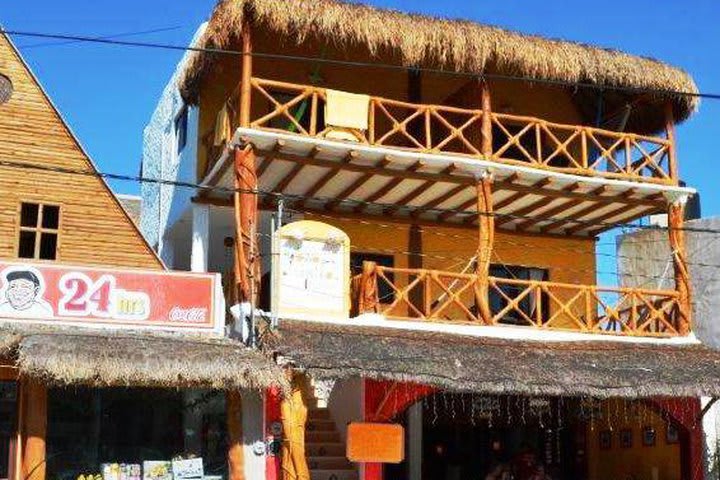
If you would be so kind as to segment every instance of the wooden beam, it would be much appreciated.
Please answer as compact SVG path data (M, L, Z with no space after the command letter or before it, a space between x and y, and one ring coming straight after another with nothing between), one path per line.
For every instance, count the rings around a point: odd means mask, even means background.
M464 202L457 207L453 209L455 211L450 211L441 213L438 217L439 220L443 221L447 220L452 217L459 215L464 211L477 203L477 199L475 195L474 197ZM470 217L471 221L470 223L474 223L477 217Z
M472 177L448 174L440 172L434 173L411 171L410 169L400 170L361 165L350 162L339 163L335 161L316 158L308 158L304 156L286 153L274 153L260 150L257 155L264 156L271 156L283 160L332 169L337 171L344 170L361 173L372 173L379 176L435 182L441 182L474 187L476 182ZM567 192L562 190L546 189L537 189L533 186L528 186L506 181L495 181L494 186L495 191L505 189L535 195L540 195L552 198L573 198L605 204L620 203L632 206L644 205L656 207L664 207L662 203L656 200L637 199L629 200L620 197L592 196L588 193L574 192Z
M654 209L645 209L647 210L642 210L623 219L622 223L626 224L655 213L658 213L658 211ZM613 227L602 225L592 229L586 231L585 236L596 236L604 231L608 230Z
M281 455L281 468L284 474L282 479L295 480L310 480L310 475L306 457L305 434L308 408L306 396L303 392L303 382L300 374L293 372L287 372L291 379L291 392L282 399L280 408L283 431L283 439Z
M562 203L545 211L537 216L536 218L529 218L515 225L516 229L522 230L526 229L530 226L547 219L552 218L559 213L564 211L571 207L580 203L578 200L570 200L572 201ZM538 205L538 207L546 206L549 202L546 201L542 202L537 202L525 208L512 213L518 216L525 216L535 210L532 206ZM571 192L577 190L580 184L576 183L562 189L565 191ZM594 190L592 194L599 194L604 191L604 187L600 187L602 188ZM513 217L508 220L503 220L502 225L513 220Z
M372 202L378 200L388 193L405 180L402 178L394 178L383 187L372 195L365 199L366 202ZM414 189L403 198L407 198L406 202L415 198L432 186L436 182L426 181ZM457 169L456 164L452 164L441 171L441 175L448 175ZM411 171L416 171L423 166L423 162L417 162L407 169ZM364 210L366 206L359 206L354 211L358 212Z
M678 311L679 317L678 321L679 325L679 334L686 335L691 331L692 317L691 288L691 282L687 264L687 256L684 229L685 203L677 202L668 206L668 230L670 247L673 260L675 283L676 289L679 295L678 302L679 306Z
M326 204L326 208L331 209L336 208L339 204L350 196L359 188L372 178L375 176L371 173L366 173L359 177L350 185L337 194L335 199ZM375 164L373 168L383 168L391 162L388 159L384 159Z
M250 302L254 304L259 297L260 282L256 232L258 224L258 195L252 192L257 191L257 180L255 164L256 156L251 144L242 149L237 148L235 152L235 161L234 184L236 190L233 195L235 211L235 232L236 238L234 271L238 289L238 299L242 302Z
M46 444L47 422L47 387L37 379L24 378L21 382L21 387L23 391L22 397L24 401L23 412L23 435L24 441L22 469L24 480L45 480L46 474Z
M481 151L484 157L488 160L492 158L493 150L492 127L492 114L490 90L486 79L482 79L480 87L481 89L481 109L483 113L481 128L482 137L481 146Z
M357 157L357 153L350 151L345 158L338 163L329 167L329 170L314 184L304 193L304 196L309 197L313 197L330 181L341 171L344 165L351 164L352 160ZM303 205L307 205L307 201L305 201Z
M672 180L677 183L679 181L679 177L676 154L675 125L673 102L669 100L665 105L666 127L666 133L667 139L670 143L670 146L668 150L668 162L669 174Z
M492 325L492 314L489 302L489 275L495 232L495 219L493 215L492 180L491 175L486 175L478 182L477 189L478 234L478 247L476 259L476 273L478 280L476 295L476 302L480 317L485 325Z
M517 192L517 191L508 197L498 202L494 207L495 211L497 211L506 207L527 196L528 194L525 192ZM551 180L549 178L545 178L530 186L533 188L542 188L550 184ZM501 184L505 185L506 181Z
M576 226L565 229L565 233L572 235L584 230L591 230L593 226L593 223L602 223L621 215L626 209L618 209L616 210L611 210L603 214L593 218L576 223ZM585 214L597 211L597 207L589 212L585 213ZM600 225L604 230L607 229L607 225ZM583 217L578 217L576 218L580 219Z
M228 442L228 450L227 455L229 475L227 480L244 480L245 476L244 448L244 444L242 422L242 399L240 391L234 390L230 390L226 392L226 422Z
M241 42L242 40L241 78L240 93L239 124L242 128L250 126L251 113L252 79L253 59L252 55L253 51L252 26L249 15L245 15L242 23Z
M424 213L437 207L441 204L464 191L469 187L462 185L458 185L448 190L444 193L432 200L427 202L421 206L414 208L411 213L411 217L416 218Z

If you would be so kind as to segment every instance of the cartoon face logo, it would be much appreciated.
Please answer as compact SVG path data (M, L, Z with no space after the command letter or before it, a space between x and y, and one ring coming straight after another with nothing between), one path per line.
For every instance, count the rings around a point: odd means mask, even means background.
M0 315L27 317L48 317L53 315L52 309L48 303L43 300L44 286L42 275L36 269L20 267L13 267L3 271L4 283L3 288L0 292Z
M36 275L29 271L22 272L12 272L6 278L8 285L5 295L8 302L15 310L23 310L29 308L35 300L39 292L40 283Z

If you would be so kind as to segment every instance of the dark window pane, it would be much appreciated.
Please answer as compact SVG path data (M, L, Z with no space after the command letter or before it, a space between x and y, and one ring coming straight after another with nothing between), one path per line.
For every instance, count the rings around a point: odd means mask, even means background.
M47 260L56 260L57 238L57 234L51 233L42 233L41 238L39 258Z
M31 203L21 203L21 225L25 227L37 227L38 221L39 205Z
M19 258L34 258L36 236L36 232L21 231L20 235L18 253Z
M187 138L187 131L188 113L187 108L183 108L182 112L180 114L176 119L175 124L176 133L177 137L177 152L180 153L184 148L186 144Z
M45 205L43 206L42 221L42 227L49 229L58 229L59 224L59 220L60 210L58 206Z

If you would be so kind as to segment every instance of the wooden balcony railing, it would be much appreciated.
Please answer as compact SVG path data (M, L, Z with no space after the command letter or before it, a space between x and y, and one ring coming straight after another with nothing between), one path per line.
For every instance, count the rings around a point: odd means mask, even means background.
M633 288L617 288L492 277L481 278L477 275L418 269L389 268L366 262L363 273L353 278L353 296L355 313L379 313L390 319L399 319L484 325L512 325L536 328L622 335L649 336L677 336L686 331L679 315L678 292ZM487 302L489 317L483 318L481 302ZM483 288L487 289L488 295L482 295ZM380 291L385 291L385 298L381 298Z
M359 143L430 153L454 154L491 160L497 162L575 174L673 185L678 183L672 141L666 138L611 131L585 126L553 123L537 118L437 105L417 104L370 96L368 130L352 132ZM250 124L251 128L273 130L313 137L325 137L333 129L324 123L323 111L326 98L326 89L317 87L262 79L251 78L252 117ZM482 124L486 115L490 117L492 138L485 145L492 144L492 154L487 158L482 154L483 134Z

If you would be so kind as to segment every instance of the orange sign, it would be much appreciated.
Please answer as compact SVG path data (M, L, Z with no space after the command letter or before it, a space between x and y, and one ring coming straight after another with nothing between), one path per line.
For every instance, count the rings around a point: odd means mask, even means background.
M224 305L219 276L215 274L89 268L58 265L0 262L0 320L20 322L39 322L49 324L78 324L90 326L102 326L201 331L221 333L224 322Z
M402 426L397 424L363 423L350 423L347 429L347 457L351 462L374 463L401 463L404 459L404 430Z

